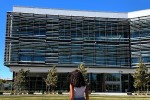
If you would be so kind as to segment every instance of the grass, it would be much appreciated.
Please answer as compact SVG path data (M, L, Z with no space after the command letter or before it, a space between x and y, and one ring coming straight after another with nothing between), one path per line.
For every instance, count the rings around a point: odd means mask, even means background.
M1 97L0 95L0 100L69 100L69 96L67 95L20 95L22 96L18 95L9 95L11 96L2 95ZM90 100L150 100L150 96L98 96L98 95L96 96L90 95Z

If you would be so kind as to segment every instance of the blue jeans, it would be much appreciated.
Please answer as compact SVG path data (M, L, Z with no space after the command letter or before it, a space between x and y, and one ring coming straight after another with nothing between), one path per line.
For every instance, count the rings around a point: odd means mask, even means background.
M74 100L85 100L85 98L83 97L79 97L81 98L74 98Z

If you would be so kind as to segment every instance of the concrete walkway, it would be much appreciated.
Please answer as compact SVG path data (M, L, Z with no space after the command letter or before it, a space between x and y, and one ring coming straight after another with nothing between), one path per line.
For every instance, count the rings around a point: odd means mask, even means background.
M103 93L98 92L96 93L92 93L89 95L109 95L112 96L110 95L116 96L114 95L119 96L127 96L127 93L107 93L103 92ZM70 94L68 93L62 93L68 95ZM132 95L132 94L131 93L131 95Z

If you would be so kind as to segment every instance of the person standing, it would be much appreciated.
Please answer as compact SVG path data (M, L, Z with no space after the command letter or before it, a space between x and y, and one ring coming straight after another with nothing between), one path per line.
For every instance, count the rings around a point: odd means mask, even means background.
M85 82L84 78L82 74L79 70L74 70L76 71L71 72L70 79L70 100L89 100L88 87Z

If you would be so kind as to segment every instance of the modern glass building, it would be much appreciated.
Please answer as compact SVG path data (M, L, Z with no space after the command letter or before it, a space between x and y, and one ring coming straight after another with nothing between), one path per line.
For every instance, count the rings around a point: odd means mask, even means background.
M142 55L145 64L149 67L150 63L150 23L150 10L146 10L127 13L101 12L71 10L51 9L40 8L24 7L13 7L13 11L7 13L7 25L5 47L5 56L4 65L9 67L12 72L17 73L21 69L30 70L27 80L29 80L29 89L35 91L41 91L45 90L45 83L43 80L46 76L49 69L55 64L59 75L57 89L62 90L69 91L69 84L67 81L68 73L72 71L78 67L83 62L88 69L88 78L90 85L90 90L93 92L125 92L128 90L133 90L132 82L133 82L131 75L133 73L137 63L138 63L138 58Z

